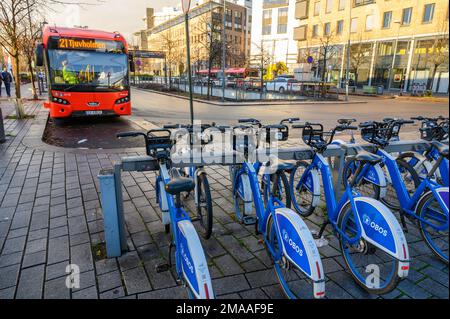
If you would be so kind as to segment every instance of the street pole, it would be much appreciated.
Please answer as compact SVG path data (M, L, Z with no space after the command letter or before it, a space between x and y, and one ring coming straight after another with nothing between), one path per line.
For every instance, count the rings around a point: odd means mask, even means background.
M349 1L349 28L348 37L347 52L347 56L346 75L346 93L345 100L349 102L349 87L350 65L350 61L351 53L350 55L351 46L351 42L352 14L352 1Z
M192 80L191 67L190 46L189 24L189 15L187 12L185 15L186 41L187 53L187 64L188 74L189 92L190 112L190 116L192 126L194 123L194 119L193 98Z
M0 106L0 144L6 142L6 138L5 133L3 120L2 109Z
M225 92L226 88L225 79L225 73L226 53L226 26L225 28L226 22L226 0L223 0L223 16L222 37L222 102L226 101L225 100Z

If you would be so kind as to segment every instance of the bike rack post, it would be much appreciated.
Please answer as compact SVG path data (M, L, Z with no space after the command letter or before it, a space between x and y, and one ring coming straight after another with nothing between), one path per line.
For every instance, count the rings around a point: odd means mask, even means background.
M0 144L5 142L6 140L5 132L4 127L2 111L1 106L0 108Z
M101 170L98 176L100 183L101 199L104 222L104 230L107 254L108 258L112 258L121 256L123 251L127 250L127 244L124 224L123 211L123 203L121 183L120 172L121 168L120 164L114 166L114 169Z

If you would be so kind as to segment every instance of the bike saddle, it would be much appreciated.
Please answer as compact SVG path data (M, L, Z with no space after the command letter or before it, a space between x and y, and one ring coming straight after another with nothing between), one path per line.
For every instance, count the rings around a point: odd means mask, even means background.
M272 172L279 171L284 171L293 169L295 166L294 162L279 159L279 158L274 155L272 155L268 158L270 159L267 165L270 169Z
M380 163L382 160L381 156L368 152L364 150L358 150L358 152L354 157L355 159L363 164L368 163L372 165L374 165Z
M195 187L195 185L194 181L190 178L186 178L181 176L179 171L177 169L173 169L171 170L172 176L172 180L166 184L165 189L168 194L173 195L177 195L181 193L182 192L188 192L192 191Z
M433 141L432 143L433 147L435 147L441 156L448 157L449 155L449 146L437 141Z

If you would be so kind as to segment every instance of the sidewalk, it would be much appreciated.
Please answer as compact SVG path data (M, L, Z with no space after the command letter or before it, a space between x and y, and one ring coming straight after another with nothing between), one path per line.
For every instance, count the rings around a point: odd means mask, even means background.
M68 153L54 148L36 150L21 143L24 138L40 138L32 126L34 120L5 120L5 128L9 136L6 144L0 144L0 299L13 298L61 298L66 299L99 298L103 299L118 298L186 298L185 289L177 285L173 271L157 273L156 266L167 262L168 248L168 239L160 220L160 213L155 198L154 184L155 174L151 172L143 173L134 172L122 174L125 215L129 252L117 259L99 260L98 248L104 240L102 212L100 206L98 176L99 169L108 168L122 156L140 154L133 151L123 150L121 154L72 152ZM246 227L235 222L233 218L234 211L228 169L221 167L211 167L207 169L214 202L214 224L213 237L208 241L203 241L216 295L220 298L243 298L247 299L284 298L280 289L268 255L254 234L254 226ZM325 235L331 244L320 248L327 277L327 297L332 299L375 298L448 298L448 267L435 259L420 238L415 228L411 226L407 236L412 257L410 276L391 293L383 296L371 296L358 287L345 270L337 240L329 233ZM70 264L79 265L81 274L79 289L66 289L66 267ZM41 118L47 114L41 103L27 101L26 111ZM316 230L323 221L320 212L307 219L308 226Z

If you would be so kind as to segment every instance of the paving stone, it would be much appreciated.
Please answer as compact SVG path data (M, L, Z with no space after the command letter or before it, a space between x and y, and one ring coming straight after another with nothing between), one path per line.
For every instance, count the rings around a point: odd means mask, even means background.
M244 275L235 275L237 276L232 276L220 278L213 280L213 285L215 292L216 295L227 294L238 292L250 289L250 287Z
M148 276L153 289L160 289L165 288L172 287L177 285L175 280L170 271L161 272L157 272L156 269L158 265L164 264L168 263L164 259L160 258L155 258L149 261L145 265L145 269Z
M123 288L121 287L119 287L102 293L100 295L100 299L116 299L121 298L125 296L125 292Z
M97 280L98 284L99 292L104 292L122 286L121 275L122 274L118 271L114 271L98 276L97 275Z
M279 284L276 285L268 286L260 288L264 291L264 293L271 299L286 299L286 297L283 292Z
M24 228L15 229L11 229L8 234L8 239L16 238L19 237L26 236L28 232L28 228L26 227L22 227Z
M421 272L435 281L436 281L448 288L449 284L449 274L439 270L431 266L421 270Z
M58 278L45 282L44 294L44 298L47 299L70 299L70 289L67 288L66 283L66 277L60 277L62 278Z
M53 229L65 226L67 226L67 218L64 214L64 216L57 217L50 219L50 229Z
M449 290L448 288L429 278L426 278L426 279L418 283L418 285L434 296L443 299L449 299Z
M45 238L48 236L48 230L46 229L41 229L37 230L31 231L28 233L28 240L31 241L40 239Z
M46 271L46 280L50 280L68 275L69 274L65 271L69 265L69 261L63 261L65 262L55 263L57 264L48 265Z
M127 294L134 294L151 290L152 288L147 278L144 268L138 267L130 270L124 271L122 272L126 288Z
M41 251L46 250L47 246L47 239L45 238L41 239L40 239L32 241L28 241L26 247L26 251L25 249L26 254L32 254Z
M96 261L95 264L96 271L97 275L101 275L110 272L119 270L118 269L118 267L116 259L103 259L105 260Z
M90 244L83 244L81 245L73 246L70 248L71 256L71 263L74 264L78 265L80 269L80 272L85 272L94 269L91 248Z
M264 270L245 274L246 277L252 288L256 288L259 287L272 285L278 282L276 276L274 269L267 269L269 270Z
M1 289L0 290L0 300L14 299L14 295L15 293L16 287L9 287L11 288Z
M18 252L14 253L5 255L0 255L0 268L9 266L17 264L20 264L22 259L22 252Z
M253 259L252 259L243 263L241 263L242 268L247 272L252 272L260 270L266 269L266 266L259 261L259 259L255 258Z
M262 289L258 288L259 289L254 289L247 291L245 291L238 294L244 299L258 300L265 299L269 299Z
M175 287L159 290L154 291L141 294L138 295L138 299L187 299L188 296L186 288L179 286Z
M62 237L51 239L49 240L48 249L48 264L51 264L60 262L69 259L69 243L67 235Z
M41 251L34 253L25 255L22 262L22 269L46 263L46 258L47 254L46 251Z
M20 269L20 265L19 264L6 267L0 268L0 290L6 288L12 287L16 285L18 278Z
M234 275L242 273L243 271L242 267L229 255L228 254L223 256L215 258L214 261L215 263L225 276Z
M377 297L368 293L360 287L346 271L340 271L336 272L326 275L345 290L346 292L359 299L373 299Z
M97 287L93 286L82 290L76 291L75 290L72 294L72 298L75 299L98 299Z
M118 258L118 260L122 271L138 267L140 264L140 260L138 255L137 252L129 252Z
M25 245L26 239L25 235L24 237L20 237L11 239L7 239L4 244L3 249L1 252L4 255L23 251Z
M16 298L19 299L42 299L44 277L45 265L40 265L31 268L23 269L20 274L19 283L17 287Z
M353 299L352 295L351 295L342 288L335 283L331 281L327 281L329 282L326 282L326 298L331 299Z
M96 278L95 273L92 269L91 271L83 272L82 271L79 275L79 288L76 287L72 289L72 292L74 292L88 288L96 285Z
M399 283L398 288L398 289L410 297L414 299L426 299L428 298L432 295L419 286L416 285L407 279L404 280Z

